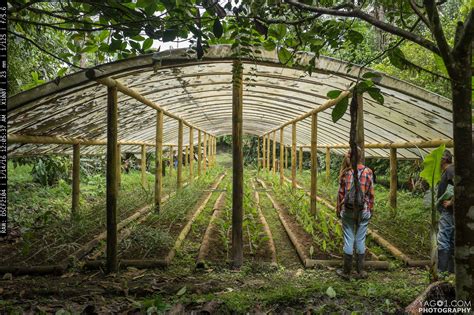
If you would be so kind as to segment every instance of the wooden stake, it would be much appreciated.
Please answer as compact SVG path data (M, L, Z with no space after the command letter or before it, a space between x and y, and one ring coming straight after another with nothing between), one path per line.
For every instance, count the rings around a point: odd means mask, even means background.
M76 143L73 147L73 154L72 177L72 212L71 210L72 217L76 217L78 213L79 206L80 190L80 145Z
M267 134L267 139L266 158L266 163L267 169L269 172L271 168L270 151L270 144L271 146L270 134Z
M397 207L397 187L398 183L397 172L397 149L395 148L391 148L390 151L390 195L389 193L390 206L394 209L398 208Z
M288 149L285 145L284 154L284 165L285 163L284 168L287 169L288 167Z
M243 103L243 94L242 77L243 67L241 61L234 61L233 66L233 102L232 125L232 136L233 144L232 148L233 152L233 183L232 188L233 192L232 199L232 263L234 268L240 268L243 262L243 235L242 231L243 223L243 160L242 139Z
M295 189L296 187L296 122L295 122L293 123L292 124L292 144L291 163L292 185L292 188Z
M285 154L284 139L284 128L283 126L280 130L280 157L279 162L280 180L280 185L283 185L284 181L284 158Z
M106 193L107 225L107 241L106 262L107 272L115 272L118 270L117 257L117 226L116 217L118 193L118 173L117 168L119 167L118 162L118 152L117 148L118 134L118 123L117 88L108 88L107 93L107 154Z
M317 115L316 113L312 115L311 130L311 178L310 201L310 211L312 215L316 214L317 210L317 152Z
M189 129L189 146L190 150L189 155L190 153L189 168L189 182L191 183L193 182L194 172L194 129L195 128L191 127Z
M276 131L274 131L273 134L273 153L272 151L273 159L272 167L273 169L273 175L276 175Z
M263 135L262 142L262 167L264 171L266 168L266 135Z
M154 197L155 211L159 214L161 207L162 185L163 179L162 181L163 159L163 149L162 151L163 143L163 111L157 111L156 126L156 139L155 156L156 160L155 161L155 193ZM172 151L170 148L170 152Z
M201 133L202 133L201 130L198 130L198 142L197 146L198 164L198 174L199 178L201 176L202 160L202 155L201 142L202 144Z
M326 181L329 182L330 178L330 148L328 147L326 147Z
M211 168L212 164L212 148L211 150L212 146L212 136L209 135L207 147L209 148L207 150L209 154L208 160L209 158L209 165Z
M177 156L178 160L177 173L177 188L180 189L182 188L182 178L183 150L183 121L179 119L178 124L178 149Z
M206 173L207 167L207 135L205 132L203 135L203 172Z
M146 145L142 145L141 148L141 183L143 188L145 188L147 187L146 168Z
M171 144L169 147L169 152L170 168L170 176L171 176L173 171L174 165L174 160L173 147Z
M302 174L303 170L303 148L301 147L299 147L299 173Z

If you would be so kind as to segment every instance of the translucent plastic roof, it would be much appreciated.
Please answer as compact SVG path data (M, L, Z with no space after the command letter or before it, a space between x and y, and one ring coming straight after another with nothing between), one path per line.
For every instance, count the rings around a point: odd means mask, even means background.
M201 62L181 48L102 65L96 68L102 77L109 76L134 89L163 108L211 134L218 136L232 134L232 53L229 46L210 46ZM356 79L360 68L353 66L349 72L347 63L326 57L317 59L315 72L310 77L301 67L289 68L280 64L275 51L264 51L251 59L243 59L244 66L243 129L245 134L260 135L320 105L327 100L326 92L336 89L347 89ZM105 140L107 131L106 118L107 87L87 78L84 70L63 78L58 82L51 82L14 96L8 101L8 134L17 134L43 136L62 136ZM402 142L441 139L452 139L451 100L383 74L379 84L385 99L384 105L378 104L368 96L364 98L365 138L366 143ZM119 92L119 140L142 141L154 142L156 111L132 98ZM330 109L318 114L318 146L347 143L349 134L349 117L348 113L336 124L332 122ZM8 154L72 153L71 145L10 144ZM164 116L164 143L177 143L178 121ZM297 123L297 145L306 145L310 143L310 118ZM419 156L419 149L398 149L400 158L413 158ZM105 146L84 146L82 153L105 153ZM366 156L388 157L388 151L384 149L368 149ZM286 144L291 144L291 126L286 126L284 134ZM300 64L305 64L313 55L300 53ZM185 125L183 143L188 144L189 131ZM123 151L137 151L138 146L124 146ZM194 131L195 143L198 135ZM277 142L280 137L277 131Z

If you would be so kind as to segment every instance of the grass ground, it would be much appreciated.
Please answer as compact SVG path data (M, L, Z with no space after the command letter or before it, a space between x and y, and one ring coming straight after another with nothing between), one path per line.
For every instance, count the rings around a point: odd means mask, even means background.
M141 270L130 268L108 276L100 271L88 272L73 270L62 276L7 276L0 280L0 311L7 313L46 313L73 314L85 311L103 313L148 313L168 311L207 311L211 313L256 313L260 312L287 313L314 313L319 314L334 313L390 313L402 311L429 283L428 272L421 269L394 267L389 271L370 272L367 280L345 282L338 278L332 268L307 270L303 269L276 215L264 193L260 193L262 210L270 227L276 245L278 262L277 267L266 262L246 258L242 268L237 271L229 269L227 265L212 265L201 271L195 270L195 261L201 239L209 221L213 205L220 191L215 191L206 207L193 224L191 231L169 268L165 270ZM30 186L32 196L37 199L34 213L41 213L45 208L51 209L51 202L47 202L48 198L57 198L64 204L64 208L53 207L54 211L67 213L69 200L68 185L60 183L58 187L49 188L41 194L41 188ZM139 173L122 176L124 191L136 186L139 181ZM185 203L169 203L169 212L186 213L194 202ZM134 208L144 195L139 195L139 190L131 190L129 197L133 200L121 199L122 203ZM18 193L13 192L11 206L28 207L28 202L22 199L20 192L27 188L21 186ZM18 185L31 185L25 172L13 173L11 178L17 176ZM218 161L221 166L229 168L231 160L229 155L220 155ZM217 190L230 190L231 171L227 170L228 176ZM253 170L246 170L248 180L254 176ZM403 218L406 212L400 212L399 216ZM127 186L129 181L135 185ZM83 209L90 206L83 204ZM26 221L30 216L24 215Z

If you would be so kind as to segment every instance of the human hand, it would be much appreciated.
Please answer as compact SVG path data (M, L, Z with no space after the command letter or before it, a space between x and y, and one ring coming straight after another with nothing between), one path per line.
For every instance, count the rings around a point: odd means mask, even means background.
M449 207L453 205L453 201L451 200L447 200L443 201L443 207L445 208Z

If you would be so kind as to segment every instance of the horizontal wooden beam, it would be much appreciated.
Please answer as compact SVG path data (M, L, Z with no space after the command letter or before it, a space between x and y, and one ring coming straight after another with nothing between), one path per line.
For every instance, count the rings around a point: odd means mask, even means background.
M318 107L313 109L310 111L287 122L274 129L270 130L262 135L266 135L292 124L305 119L316 113L321 112L331 107L336 105L340 100L346 97L350 97L351 92L349 91L343 91L337 98L328 100Z
M120 92L131 97L148 106L158 111L162 111L164 115L179 121L182 120L184 125L191 127L197 130L200 130L208 134L211 134L204 130L193 125L185 120L181 117L170 112L164 109L160 106L154 102L143 96L135 90L124 85L118 81L112 78L108 77L98 78L101 74L97 71L93 69L86 70L86 76L90 79L95 81L108 87L115 87Z
M108 141L104 140L99 140L78 138L57 136L37 136L14 134L7 134L7 140L8 144L15 144L19 143L26 144L62 144L73 145L77 144L84 145L106 145ZM139 146L143 145L150 146L155 146L155 142L137 141L118 141L118 144L125 145L135 145ZM163 144L166 145L175 145L173 144Z
M404 148L434 148L439 146L443 144L447 147L453 147L454 141L450 139L437 139L433 140L413 142L404 142L382 143L364 143L365 148L376 149ZM350 147L349 144L333 144L335 145L330 145L316 146L320 148L345 149ZM306 148L310 148L310 145L304 145L300 147Z

